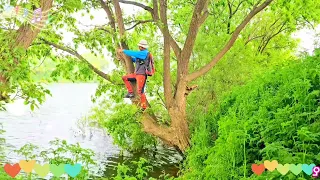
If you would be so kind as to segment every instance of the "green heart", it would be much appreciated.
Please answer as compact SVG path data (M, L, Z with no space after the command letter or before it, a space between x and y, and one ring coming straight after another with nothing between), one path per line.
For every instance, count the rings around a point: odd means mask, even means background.
M60 177L65 172L64 169L65 164L56 165L54 164L50 164L50 170L53 175L57 177Z
M49 164L45 164L41 166L40 164L35 164L34 169L37 174L41 177L45 177L49 172Z
M290 164L289 168L292 173L296 175L299 175L297 174L301 173L302 169L302 164L294 165L295 164Z

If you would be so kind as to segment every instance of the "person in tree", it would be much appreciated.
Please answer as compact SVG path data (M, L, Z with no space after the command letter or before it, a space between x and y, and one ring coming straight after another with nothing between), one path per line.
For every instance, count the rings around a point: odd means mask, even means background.
M133 89L131 85L130 81L136 81L138 93L140 97L140 106L144 111L147 107L146 97L144 91L145 86L147 77L146 71L147 65L146 61L150 54L148 50L148 44L146 40L141 40L138 45L139 51L136 51L119 49L118 52L122 52L126 55L131 57L132 61L135 62L135 73L129 74L122 77L123 80L128 91L128 94L124 97L127 98L133 98L134 96Z

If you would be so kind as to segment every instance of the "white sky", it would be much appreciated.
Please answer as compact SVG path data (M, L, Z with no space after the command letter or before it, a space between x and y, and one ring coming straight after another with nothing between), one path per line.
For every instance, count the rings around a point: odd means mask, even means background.
M316 46L314 43L317 41L319 41L320 26L317 26L315 30L309 29L304 29L299 31L292 36L295 38L299 38L301 41L298 50L305 51L309 52L311 54ZM318 46L319 48L319 43ZM318 32L318 36L317 34Z

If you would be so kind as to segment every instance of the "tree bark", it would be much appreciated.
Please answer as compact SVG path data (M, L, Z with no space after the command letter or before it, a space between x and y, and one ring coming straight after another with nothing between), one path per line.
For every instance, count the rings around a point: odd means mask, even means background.
M184 108L185 103L180 103L184 106L180 107L178 105L174 105L174 106L169 108L168 111L172 121L170 126L163 126L158 124L155 117L153 117L149 114L145 113L142 120L143 131L156 137L157 137L162 140L165 144L176 147L182 152L186 152L185 151L190 145L190 138L189 129L186 116L185 107Z

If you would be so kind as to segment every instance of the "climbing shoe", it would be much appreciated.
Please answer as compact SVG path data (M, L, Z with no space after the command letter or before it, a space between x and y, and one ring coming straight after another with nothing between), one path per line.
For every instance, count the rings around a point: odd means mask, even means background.
M134 94L133 93L129 93L124 97L127 98L133 98L134 96Z
M147 109L146 108L142 108L141 106L140 111L143 112Z

